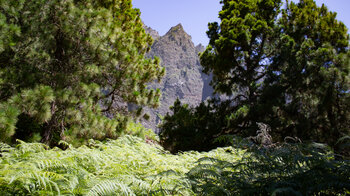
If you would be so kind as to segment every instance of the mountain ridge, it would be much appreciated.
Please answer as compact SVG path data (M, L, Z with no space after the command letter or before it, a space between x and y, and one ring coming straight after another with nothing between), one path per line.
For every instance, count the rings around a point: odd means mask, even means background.
M161 121L161 117L170 112L169 107L173 105L174 102L178 97L182 103L188 104L191 106L195 106L210 96L207 92L212 92L211 88L208 81L210 77L202 72L202 67L201 67L198 54L204 51L204 46L200 44L195 46L190 35L186 33L181 23L180 23L175 26L171 27L165 35L159 37L159 33L150 27L144 25L145 31L153 37L154 41L150 51L146 56L150 58L159 57L161 61L161 65L164 66L166 70L166 74L160 83L153 83L149 85L153 88L159 88L162 93L162 97L160 100L160 106L155 109L146 108L145 111L150 115L150 119L147 121L142 121L142 123L146 128L151 128L157 132L158 130L157 126Z

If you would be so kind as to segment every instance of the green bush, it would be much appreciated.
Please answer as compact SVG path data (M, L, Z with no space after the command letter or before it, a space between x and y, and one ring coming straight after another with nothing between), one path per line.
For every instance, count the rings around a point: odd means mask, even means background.
M265 147L254 145L246 142L238 144L239 148L243 147L248 150L241 158L234 163L210 158L203 158L199 160L199 164L190 170L188 176L192 183L192 188L196 194L204 193L207 195L345 195L350 194L350 161L341 159L331 152L326 145L316 143L306 144L290 144L286 143L276 146Z
M227 101L219 104L218 100L214 99L195 107L189 107L185 103L184 105L178 100L176 100L171 108L172 114L166 114L160 127L160 136L161 144L168 150L174 153L181 151L195 150L200 151L207 151L226 144L225 142L215 142L215 139L229 130L229 122L226 116L230 115L229 104Z

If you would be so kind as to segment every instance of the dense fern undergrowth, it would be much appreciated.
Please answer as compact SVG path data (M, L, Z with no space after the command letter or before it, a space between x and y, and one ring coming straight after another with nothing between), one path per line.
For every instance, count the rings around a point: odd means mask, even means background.
M15 147L11 147L5 144L1 144L0 179L0 191L1 195L165 195L173 194L186 195L193 195L194 193L191 189L191 183L185 176L200 158L208 157L231 162L237 159L241 156L243 151L236 151L232 148L221 148L205 153L193 152L189 152L173 155L165 151L157 144L147 142L139 137L127 135L115 140L110 140L104 143L92 140L86 145L76 148L70 146L65 151L58 148L47 149L48 147L40 143L29 143L21 142Z
M116 140L109 140L105 142L91 140L85 145L76 147L64 142L60 142L68 149L52 148L40 143L26 143L19 140L17 146L12 147L4 143L0 144L0 195L287 195L319 195L350 194L350 165L347 160L338 158L322 145L283 144L278 147L261 147L244 142L234 147L218 148L208 152L202 152L192 151L179 153L175 155L170 153L157 144L155 135L149 136L142 134L138 125L134 125L130 133L138 136L125 135Z

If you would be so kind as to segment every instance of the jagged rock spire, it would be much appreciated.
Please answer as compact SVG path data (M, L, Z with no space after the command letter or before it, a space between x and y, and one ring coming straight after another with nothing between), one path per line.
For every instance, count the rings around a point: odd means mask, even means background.
M159 33L155 30L151 28L144 24L146 23L142 22L143 23L143 27L144 27L146 33L150 34L153 39L156 40L160 37Z
M170 111L169 107L173 105L174 101L178 98L184 103L191 105L197 105L207 97L203 97L205 89L204 84L208 85L205 75L201 72L201 68L199 61L198 53L203 51L204 49L203 45L194 46L191 36L186 33L181 23L171 28L164 36L158 37L154 43L148 56L150 57L157 56L161 58L161 65L166 68L166 74L161 83L150 85L153 87L158 88L162 91L161 106L156 109L149 109L145 110L150 114L150 120L143 122L145 126L156 130L157 125L160 121L159 115L163 116ZM151 32L155 30L146 27L146 32Z

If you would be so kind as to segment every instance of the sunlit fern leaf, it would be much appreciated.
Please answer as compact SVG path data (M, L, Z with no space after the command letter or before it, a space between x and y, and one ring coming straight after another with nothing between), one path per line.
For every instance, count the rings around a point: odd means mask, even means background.
M42 170L47 170L61 168L67 168L67 165L57 160L47 159L43 160L41 160L37 162L36 163L38 168Z
M126 184L130 187L141 190L148 191L152 188L151 187L150 183L131 175L121 175L117 177L121 181L125 184Z
M87 195L90 196L98 196L117 195L122 195L129 196L135 195L131 189L127 186L126 185L121 183L108 180L106 180L92 187L89 191Z
M22 154L24 154L28 152L36 153L38 152L42 152L50 148L46 145L41 143L27 143L23 141L17 139L16 141L19 143L16 147Z
M175 175L179 175L178 174L176 171L172 170L168 170L166 171L160 172L157 176L163 177Z
M35 191L46 190L52 192L56 192L59 196L60 194L60 189L57 184L54 180L60 179L64 178L63 177L57 174L50 172L52 173L45 172L35 171L37 172L33 172L29 175L31 175L32 182L35 183L35 187L33 191Z
M68 142L61 140L58 142L58 145L61 145L67 148L73 149L74 148L72 144L69 144Z

